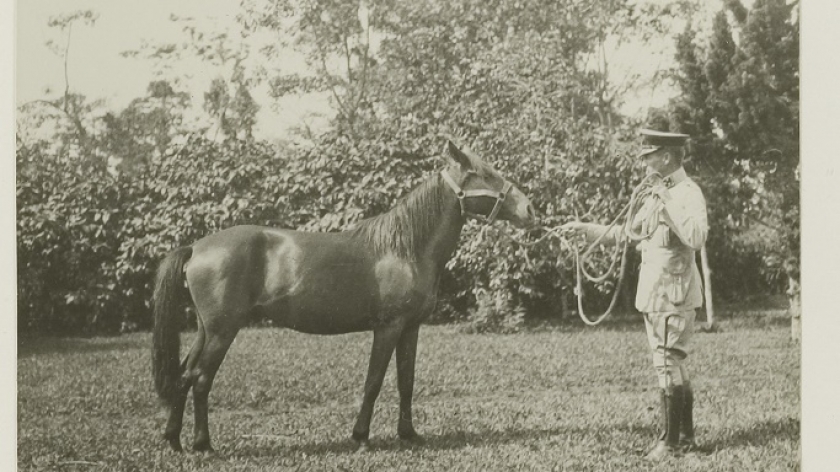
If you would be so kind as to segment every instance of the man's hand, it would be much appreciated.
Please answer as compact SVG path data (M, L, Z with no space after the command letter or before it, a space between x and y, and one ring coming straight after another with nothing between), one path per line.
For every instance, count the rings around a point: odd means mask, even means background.
M588 244L602 237L607 229L605 226L594 223L586 223L578 221L574 221L563 224L560 228L561 232L568 234L574 237L582 237Z
M590 224L585 223L578 221L572 221L564 224L560 226L560 231L566 233L570 233L574 235L586 232Z
M651 193L657 196L662 202L666 202L670 201L672 197L668 188L664 184L660 183L652 187Z

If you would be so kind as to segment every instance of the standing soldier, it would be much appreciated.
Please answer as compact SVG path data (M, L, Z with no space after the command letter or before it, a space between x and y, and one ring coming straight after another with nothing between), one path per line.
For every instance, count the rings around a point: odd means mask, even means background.
M635 305L643 314L654 367L659 382L661 402L661 432L655 445L645 458L654 462L695 447L693 420L693 393L684 363L688 355L687 345L694 326L696 308L702 306L702 283L695 259L696 252L704 246L708 232L706 205L702 192L696 183L688 177L682 165L688 135L641 129L643 149L638 158L645 164L649 173L657 173L663 177L652 189L628 228L635 235L647 235L637 244L642 256ZM594 241L608 230L607 226L589 223L573 222L563 225L563 229L584 235L588 241ZM629 236L614 226L601 241L616 244Z

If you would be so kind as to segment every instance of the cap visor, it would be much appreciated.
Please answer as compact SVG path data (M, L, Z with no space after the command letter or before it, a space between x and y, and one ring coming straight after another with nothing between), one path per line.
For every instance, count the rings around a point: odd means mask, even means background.
M653 147L649 148L646 148L641 151L640 152L637 157L641 158L647 155L655 152L661 149L661 147Z

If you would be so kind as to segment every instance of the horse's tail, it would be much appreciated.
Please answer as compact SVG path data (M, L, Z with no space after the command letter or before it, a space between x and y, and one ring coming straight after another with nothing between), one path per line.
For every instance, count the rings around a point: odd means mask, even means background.
M178 309L182 309L183 296L186 291L184 284L185 278L183 267L192 255L192 247L181 247L167 255L158 268L153 298L154 321L152 358L154 383L159 397L165 404L171 405L176 395L180 374L180 332L183 326L185 317Z

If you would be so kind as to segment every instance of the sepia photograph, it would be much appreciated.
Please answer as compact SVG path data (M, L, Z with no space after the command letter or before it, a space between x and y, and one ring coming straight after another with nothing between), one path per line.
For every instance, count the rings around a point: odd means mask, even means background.
M14 223L15 248L2 262L8 269L10 371L8 464L22 471L138 471L347 470L463 471L834 470L828 424L836 421L837 361L833 295L837 258L835 200L819 186L835 187L834 118L817 115L839 107L828 42L815 35L832 22L811 11L814 29L801 27L811 5L793 0L184 0L25 0L8 5L8 106L3 102L9 180L5 211Z

